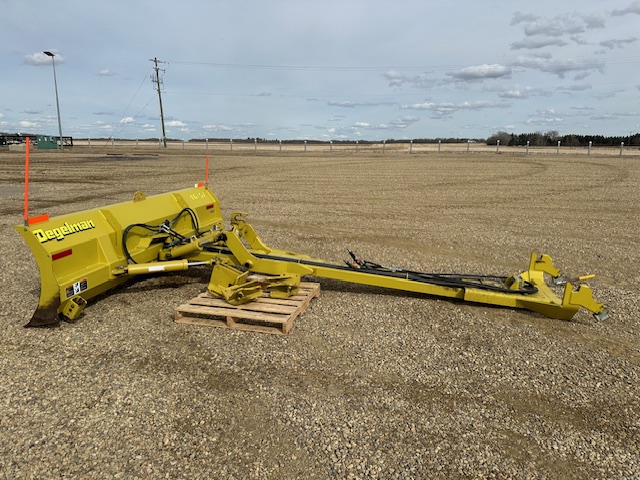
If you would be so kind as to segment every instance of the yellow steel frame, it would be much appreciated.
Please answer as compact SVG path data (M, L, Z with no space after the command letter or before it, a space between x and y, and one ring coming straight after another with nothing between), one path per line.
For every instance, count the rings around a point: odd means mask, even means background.
M574 287L571 281L566 283L560 299L545 282L545 275L555 278L563 278L549 256L532 254L528 269L507 279L505 286L515 291L494 291L466 286L455 287L426 283L396 276L387 276L347 268L343 265L268 247L246 221L244 213L233 213L230 228L225 231L218 200L208 187L199 185L193 188L150 197L138 191L132 201L48 219L43 222L15 227L31 248L40 271L41 289L38 307L28 326L46 325L57 322L60 315L73 319L80 315L88 300L138 275L187 269L194 265L211 264L214 272L209 288L211 292L238 303L256 297L256 288L271 288L274 296L286 296L294 292L302 276L308 275L477 303L530 310L549 317L569 320L582 306L594 313L598 320L607 318L607 306L594 300L590 288L584 284ZM520 294L516 287L526 282L537 289L536 293ZM268 275L269 279L258 282L247 277L246 272ZM150 230L149 225L164 225Z
M348 282L462 300L469 302L531 310L548 317L569 320L582 306L597 315L601 321L607 317L606 306L593 300L592 291L587 285L579 285L575 291L572 282L565 282L562 298L559 298L545 282L544 273L556 278L561 276L560 270L554 266L550 256L532 253L528 269L520 274L521 279L537 287L537 292L533 294L506 293L474 288L454 288L417 282L407 279L386 277L352 270L347 270L321 266L313 266L261 260L255 257L252 252L261 252L280 257L290 257L294 259L310 259L305 255L298 255L288 252L269 248L260 239L253 228L244 221L245 214L233 214L232 218L233 234L227 234L226 244L241 264L248 268L265 273L295 273L305 274ZM244 244L242 240L246 241L248 248Z

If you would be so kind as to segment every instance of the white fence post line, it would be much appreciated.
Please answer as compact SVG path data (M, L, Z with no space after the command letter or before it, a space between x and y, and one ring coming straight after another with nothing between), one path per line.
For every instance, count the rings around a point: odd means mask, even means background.
M471 143L468 139L467 144L467 150L466 148L467 154L470 150L470 143Z
M409 153L412 153L413 145L413 140L410 141L410 146Z
M331 139L330 141L330 152L332 152L333 148L333 143Z
M304 152L308 151L307 150L307 140L304 140Z
M91 140L89 137L88 142L88 146L90 150L91 148Z
M209 147L209 139L207 138L205 139L206 145L206 151L208 151Z
M183 138L182 143L182 148L184 151L185 147L185 141Z
M279 150L281 153L282 149L282 140L279 140Z
M497 140L496 153L499 153L500 144L500 140L499 139Z
M257 152L257 136L254 140L254 153Z
M530 141L527 141L526 146L525 154L528 155L529 153L529 149Z
M387 140L383 140L383 154L385 153L386 141Z
M589 140L588 149L588 155L591 155L592 143L594 142L590 141Z
M359 149L359 144L357 139L356 141L356 153L357 153Z
M558 141L557 144L557 154L561 153L560 152L560 149L561 141Z
M438 140L438 153L440 153L441 149L441 140Z
M623 152L624 142L621 142L620 147L620 154L618 155L622 156Z
M140 147L139 146L138 138L136 138L136 148Z
M230 139L230 151L234 150L233 149L233 139Z

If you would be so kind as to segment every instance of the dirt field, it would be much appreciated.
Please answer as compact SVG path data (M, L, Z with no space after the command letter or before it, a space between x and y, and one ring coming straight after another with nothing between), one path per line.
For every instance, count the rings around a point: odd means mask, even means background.
M172 309L207 288L207 269L142 280L91 301L80 320L45 329L23 329L38 301L38 271L28 249L12 226L22 224L24 157L20 152L0 152L1 246L3 250L0 356L0 478L408 478L640 478L640 240L640 156L572 153L523 156L521 152L485 153L331 152L286 153L235 151L211 154L210 186L220 199L225 219L233 212L245 211L267 245L340 261L349 247L371 261L415 270L506 275L526 269L531 251L549 254L560 268L572 274L598 274L590 283L596 299L609 305L611 319L599 324L584 310L568 322L549 319L531 312L467 304L318 279L323 291L286 337L175 324ZM204 179L204 151L94 148L32 153L30 212L52 216L128 200L140 189L150 195L184 188Z

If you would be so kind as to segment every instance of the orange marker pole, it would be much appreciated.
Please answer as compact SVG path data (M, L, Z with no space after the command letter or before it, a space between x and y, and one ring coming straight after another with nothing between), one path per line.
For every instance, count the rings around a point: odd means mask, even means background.
M30 139L27 135L26 139L25 158L25 179L24 202L24 225L26 230L29 224L28 217L28 207L29 185L29 165L30 143Z
M209 155L206 155L206 161L205 180L205 185L207 185L208 187L209 179Z

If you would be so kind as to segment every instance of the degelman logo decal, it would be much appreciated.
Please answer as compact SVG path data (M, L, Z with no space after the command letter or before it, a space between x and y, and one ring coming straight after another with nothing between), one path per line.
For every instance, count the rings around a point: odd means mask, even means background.
M38 239L41 244L51 240L61 241L68 235L95 228L95 223L91 220L87 220L71 224L66 221L62 226L47 230L39 229L33 231L33 233Z

